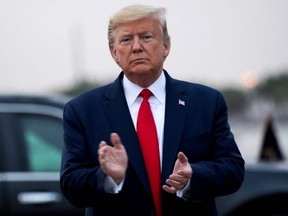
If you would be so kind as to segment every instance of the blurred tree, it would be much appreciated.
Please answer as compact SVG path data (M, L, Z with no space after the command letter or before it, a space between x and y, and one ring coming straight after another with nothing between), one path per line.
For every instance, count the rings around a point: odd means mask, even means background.
M86 80L81 80L71 87L60 91L61 93L68 96L72 96L72 97L81 93L85 91L87 91L97 87L103 84L100 84L102 83L88 81Z
M259 84L256 88L256 90L259 96L272 100L276 103L280 103L288 100L288 68L287 70L283 70L280 74L272 76L269 77Z
M238 112L244 109L246 105L246 94L242 91L238 89L234 88L224 88L226 89L222 89L221 91L226 101L228 108L229 112L234 113Z
M243 110L248 104L250 99L251 94L257 92L257 96L260 97L275 101L277 103L288 100L288 69L276 73L279 75L273 75L264 80L254 89L246 91L238 89L231 87L220 90L223 94L227 103L228 108L230 113L236 113ZM83 79L71 87L60 91L63 95L74 96L83 92L100 86L104 84L103 82L94 82ZM269 74L277 74L272 72Z

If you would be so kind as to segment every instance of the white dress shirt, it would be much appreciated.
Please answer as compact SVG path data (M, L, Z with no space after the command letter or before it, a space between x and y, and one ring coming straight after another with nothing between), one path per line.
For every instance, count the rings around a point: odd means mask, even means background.
M164 123L165 111L165 104L166 94L165 87L166 81L164 73L162 72L159 78L150 86L147 88L154 94L148 99L156 126L159 146L160 160L160 165L162 165L162 160L163 138ZM139 95L143 88L129 81L124 75L123 82L124 91L126 99L130 112L134 125L136 131L136 129L138 112L143 98Z
M148 99L157 129L158 141L159 145L160 166L162 170L162 160L163 138L164 121L165 111L165 102L166 90L165 92L166 79L164 73L162 72L159 78L150 86L147 88L154 94ZM143 88L133 83L124 75L123 79L123 83L124 92L129 109L133 122L136 131L136 129L138 112L140 105L142 101L142 97L139 95ZM109 193L118 193L122 188L125 179L121 181L119 185L116 184L110 176L107 176L104 183L104 190Z
M162 72L158 79L151 85L147 88L154 94L148 100L153 115L157 130L158 141L159 145L160 163L162 171L162 161L163 139L164 122L165 114L166 87L166 79L164 73ZM129 109L133 122L136 131L138 112L143 98L139 95L143 88L133 83L124 75L123 80L123 84L124 92ZM107 177L105 183L105 191L112 193L118 193L122 188L125 178L118 186L109 175ZM177 192L177 196L184 198L184 192L190 189L188 183L185 188Z

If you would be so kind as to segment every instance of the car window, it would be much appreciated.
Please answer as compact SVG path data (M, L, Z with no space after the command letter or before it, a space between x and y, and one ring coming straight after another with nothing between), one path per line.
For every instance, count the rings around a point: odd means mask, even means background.
M60 171L61 152L61 148L63 143L63 134L62 123L60 119L49 116L41 115L30 114L26 114L20 116L19 120L25 143L28 163L28 167L29 171Z

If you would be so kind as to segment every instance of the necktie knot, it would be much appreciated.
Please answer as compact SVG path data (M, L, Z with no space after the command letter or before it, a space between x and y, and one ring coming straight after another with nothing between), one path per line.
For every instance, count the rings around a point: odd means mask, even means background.
M143 100L148 100L151 95L152 97L153 93L148 89L143 89L140 93L139 95L143 97Z

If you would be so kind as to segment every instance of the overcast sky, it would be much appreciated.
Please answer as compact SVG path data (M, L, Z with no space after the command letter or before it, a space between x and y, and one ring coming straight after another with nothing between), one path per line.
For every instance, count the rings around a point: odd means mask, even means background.
M288 0L157 0L130 1L126 0L6 0L0 0L0 93L49 93L68 86L74 83L76 79L83 77L92 81L105 82L114 79L120 71L110 55L107 40L107 28L109 17L119 9L131 3L143 3L166 7L167 11L168 28L171 38L172 45L170 54L165 63L165 68L175 78L212 85L219 87L230 85L240 86L241 80L249 74L257 80L261 80L273 72L288 68Z

